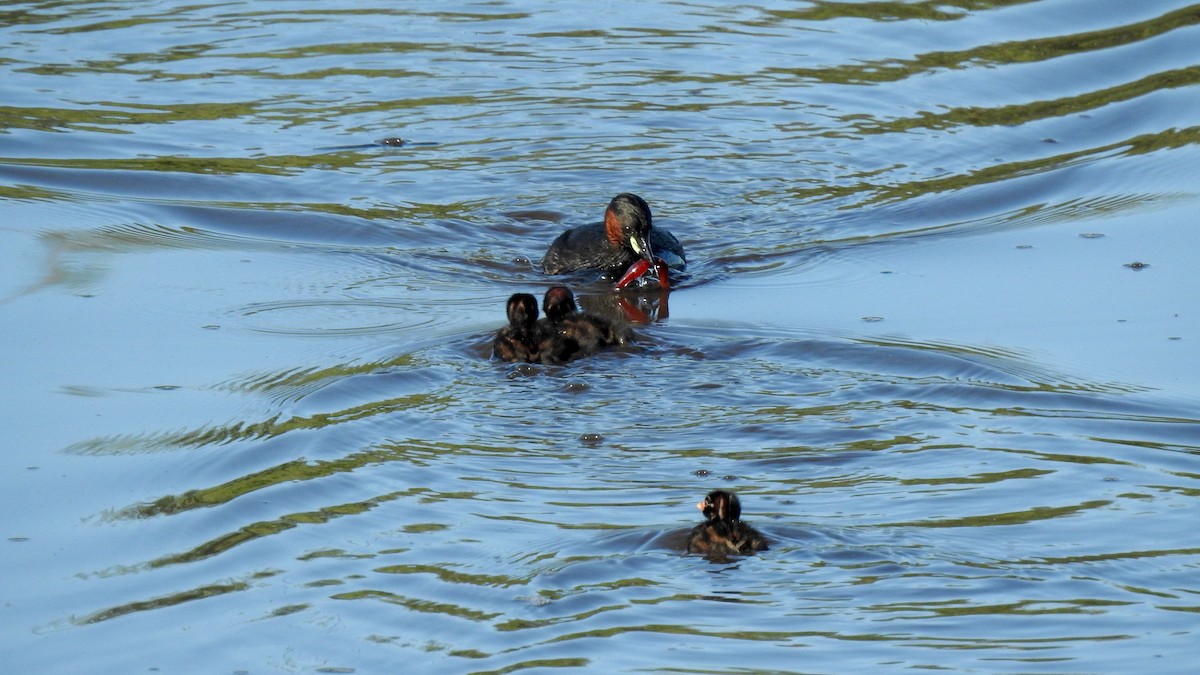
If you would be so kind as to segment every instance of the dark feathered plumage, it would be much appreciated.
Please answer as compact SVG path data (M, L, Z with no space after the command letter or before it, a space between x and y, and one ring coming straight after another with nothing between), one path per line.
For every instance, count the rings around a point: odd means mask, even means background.
M592 269L599 270L609 277L616 278L622 275L631 265L639 260L648 261L650 270L656 268L656 259L662 260L669 268L683 269L686 265L683 247L669 231L653 228L650 208L642 198L630 193L622 193L613 198L607 208L603 222L569 229L558 236L550 246L542 261L543 270L548 274L554 275Z

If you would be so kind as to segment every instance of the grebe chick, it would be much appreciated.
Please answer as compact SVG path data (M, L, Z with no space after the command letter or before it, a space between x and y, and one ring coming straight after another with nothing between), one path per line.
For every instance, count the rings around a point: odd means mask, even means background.
M506 312L510 324L498 330L493 343L493 353L495 357L504 361L533 363L539 360L537 328L538 312L536 297L527 293L518 293L512 295L507 302Z
M721 557L731 555L744 555L768 549L768 543L764 536L749 525L740 520L741 509L739 499L734 493L723 490L715 490L708 493L704 500L697 505L706 518L705 522L694 527L688 537L687 546L688 553L699 553L711 557Z
M575 359L593 355L603 348L621 343L622 337L610 321L597 316L579 312L572 292L564 286L554 286L547 290L543 303L545 317L538 322L538 349L541 361L547 364L563 364Z

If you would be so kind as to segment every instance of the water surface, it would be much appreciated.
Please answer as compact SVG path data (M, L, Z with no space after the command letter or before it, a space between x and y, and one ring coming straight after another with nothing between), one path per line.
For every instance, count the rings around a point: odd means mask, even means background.
M0 14L0 314L5 352L2 651L5 672L514 672L518 671L841 672L936 668L961 672L1187 672L1200 628L1194 519L1200 474L1200 336L1196 288L1200 5L1083 0L923 3L353 3L14 3ZM563 367L515 366L487 358L508 294L551 286L535 263L562 228L598 219L612 194L639 192L688 249L689 275L668 294L632 293L624 299L646 312L633 345ZM735 490L772 549L754 557L714 563L680 550L698 498L716 486ZM591 309L613 309L618 298L587 276L568 279Z

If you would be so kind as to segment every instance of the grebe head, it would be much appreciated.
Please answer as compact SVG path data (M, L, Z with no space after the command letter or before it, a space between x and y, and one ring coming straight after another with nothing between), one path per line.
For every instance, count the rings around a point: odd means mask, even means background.
M738 498L734 493L722 490L715 490L708 493L703 501L697 504L697 508L702 512L708 521L736 521L740 519L740 503Z
M566 286L554 286L547 290L543 302L543 309L547 318L553 322L557 322L567 315L577 311L577 306L572 292Z
M649 240L650 232L652 228L652 215L648 204L639 196L629 193L622 193L612 199L605 212L605 230L607 238L612 245L631 250L634 254L647 261L653 266L655 261Z
M533 295L526 293L512 294L507 303L507 316L510 324L514 327L531 330L534 326L538 317L537 300Z

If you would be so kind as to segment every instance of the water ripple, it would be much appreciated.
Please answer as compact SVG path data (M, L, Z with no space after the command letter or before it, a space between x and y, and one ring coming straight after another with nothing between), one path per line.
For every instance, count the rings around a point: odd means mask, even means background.
M5 44L0 195L9 416L8 489L11 629L2 644L13 672L78 671L77 653L97 672L172 671L200 661L218 670L362 672L510 672L527 669L746 671L874 672L883 669L1134 671L1193 646L1198 549L1188 545L1199 477L1191 304L1198 94L1197 5L1084 0L817 3L764 6L645 2L361 7L337 2L262 6L225 0L203 5L15 4L0 15ZM638 191L689 251L689 272L672 291L617 294L587 275L568 279L587 309L632 323L632 344L564 367L497 363L487 357L508 294L547 288L536 262L562 228L598 220L613 193ZM717 486L739 492L745 517L772 541L762 555L721 561L685 554L698 498Z

